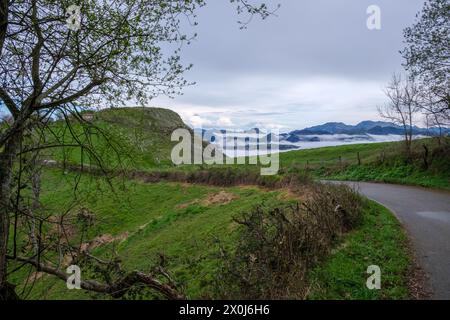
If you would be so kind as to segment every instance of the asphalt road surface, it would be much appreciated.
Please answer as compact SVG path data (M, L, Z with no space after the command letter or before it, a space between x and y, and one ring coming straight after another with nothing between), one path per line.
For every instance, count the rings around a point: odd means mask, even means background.
M362 194L369 198L378 202L393 211L408 232L414 246L419 263L428 275L433 299L450 299L450 192L427 189L418 187L362 182L338 182L347 184L354 187Z

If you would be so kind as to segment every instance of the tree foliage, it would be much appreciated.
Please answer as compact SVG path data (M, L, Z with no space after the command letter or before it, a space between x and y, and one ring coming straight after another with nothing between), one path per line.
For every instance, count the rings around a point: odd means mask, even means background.
M406 46L401 52L405 60L405 66L408 71L421 82L424 98L423 96L422 106L427 113L436 114L440 117L450 121L450 18L450 4L449 0L428 0L425 4L421 12L417 16L417 20L413 26L409 27L404 30L404 35Z
M195 33L187 35L181 27L183 21L196 26L196 11L206 4L206 0L0 0L0 108L8 110L8 120L0 123L0 298L10 298L16 295L7 281L8 270L6 261L11 260L33 266L39 270L64 278L56 264L42 259L46 249L55 248L53 244L39 242L19 258L16 242L11 245L10 238L16 239L19 218L29 219L24 224L34 226L50 222L51 218L40 219L29 211L20 200L24 185L21 177L27 181L36 181L36 170L23 170L21 156L25 154L37 164L35 151L65 144L57 139L56 145L47 145L42 130L49 130L51 120L57 117L63 118L67 124L67 131L73 135L72 144L90 152L94 158L98 158L91 145L87 145L72 128L71 122L79 120L86 135L92 135L91 127L81 117L79 111L84 108L117 106L129 101L144 105L155 96L162 94L173 96L189 83L183 77L183 72L192 66L182 64L181 49L195 37ZM135 272L124 276L115 283L103 284L96 282L83 283L85 288L110 294L119 285L124 292L136 282L144 283L161 292L167 297L181 297L172 285L159 282L150 275ZM253 4L246 0L229 0L236 8L238 13L249 15L240 25L244 28L254 15L267 18L271 13L265 4ZM79 28L70 28L67 21L68 15L67 8L77 4L81 9L81 22ZM33 235L30 230L30 241L34 242Z

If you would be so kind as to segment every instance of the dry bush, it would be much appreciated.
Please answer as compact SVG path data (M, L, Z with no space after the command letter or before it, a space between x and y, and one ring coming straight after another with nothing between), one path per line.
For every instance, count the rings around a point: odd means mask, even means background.
M228 167L224 168L217 168L201 169L193 171L160 171L144 172L134 171L127 173L128 177L142 180L147 183L153 183L161 181L168 181L219 186L224 187L239 185L255 185L270 188L280 188L302 186L312 184L313 178L305 171L294 172L283 175L263 176L257 170L239 169Z
M321 259L328 254L343 234L359 224L362 214L362 199L352 190L346 186L323 185L314 185L311 199L302 204L265 207L260 205L235 220L242 228L242 233L238 244L235 250L231 252L222 249L221 253L223 269L217 280L217 293L219 298L248 299L296 299L303 298L307 295L308 285L306 279L307 271Z

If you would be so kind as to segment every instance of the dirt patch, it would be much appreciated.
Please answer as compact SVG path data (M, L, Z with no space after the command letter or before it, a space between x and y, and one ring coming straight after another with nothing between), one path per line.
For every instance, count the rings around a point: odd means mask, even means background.
M282 191L281 191L278 197L278 199L283 200L300 200L300 197L298 193L291 191L293 190L287 189Z
M411 267L411 275L408 282L408 287L411 298L416 300L431 299L432 294L429 283L429 278L422 268L416 264Z
M149 223L146 223L144 224L140 226L139 225L138 231L142 231L143 230L147 227Z
M218 193L209 195L209 196L201 201L200 204L205 206L220 205L224 205L229 203L238 198L238 196L232 193L227 192L223 190Z
M83 253L89 252L89 251L99 247L103 245L111 243L115 241L120 241L124 240L128 238L129 234L128 231L117 236L113 236L110 234L104 234L96 237L90 241L89 242L85 242L80 245L80 252ZM71 264L73 258L72 254L66 254L63 257L61 264L64 266L67 266ZM75 251L73 254L76 254Z
M419 300L430 299L432 295L432 291L429 277L420 265L417 257L413 248L412 241L408 236L407 246L407 250L409 255L411 259L411 264L409 268L409 274L407 282L409 292L411 299Z
M37 271L32 273L31 273L27 280L27 282L34 282L42 278L47 274L43 272L39 272Z
M272 191L277 191L280 193L278 197L281 200L294 200L302 202L309 200L313 196L313 191L309 188L287 188L271 189L253 185L238 185L239 188L245 190L254 190L271 192ZM226 205L234 200L239 198L239 196L235 194L222 190L217 193L209 194L206 198L202 199L198 199L188 202L180 204L175 207L178 209L185 209L191 205L198 204L203 206Z
M81 252L84 252L92 250L100 246L116 241L120 241L124 240L128 238L129 234L130 233L126 232L114 237L115 236L109 235L111 234L106 234L99 236L88 242L81 244L80 249Z
M61 216L51 216L48 220L50 224L50 232L49 237L56 235L59 238L65 239L69 238L70 239L77 233L77 229L75 223L76 219L72 213Z
M48 220L50 227L49 233L46 238L56 237L64 242L67 242L67 239L71 239L75 237L79 232L79 227L76 225L82 221L87 227L94 225L96 219L94 214L87 208L81 207L83 208L77 208L63 215L50 216Z
M199 205L208 207L209 206L221 205L225 205L233 201L234 200L239 198L239 196L235 194L223 190L217 193L209 194L206 198L200 199L196 199L196 200L181 204L176 206L177 209L184 209L191 205L195 204L199 204Z
M239 184L236 186L240 189L245 190L262 190L262 187L257 185L245 184Z
M310 200L313 195L313 191L309 188L306 187L302 188L287 188L279 189L280 194L277 199L284 200L295 200L300 202L304 202Z
M199 202L198 200L193 200L195 201L192 201L180 204L176 206L176 209L184 209L193 204L195 204Z

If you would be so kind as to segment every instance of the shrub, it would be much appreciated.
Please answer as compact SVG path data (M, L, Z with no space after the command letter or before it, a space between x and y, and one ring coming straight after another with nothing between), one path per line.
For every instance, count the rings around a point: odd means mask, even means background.
M282 299L301 298L305 297L307 290L306 275L307 271L329 252L342 234L355 227L361 221L362 201L360 197L348 187L331 185L314 185L311 199L302 204L267 207L263 205L256 206L250 211L242 214L239 218L235 218L235 222L242 226L241 236L236 249L231 252L225 250L221 250L222 268L217 280L217 293L219 298L250 299Z

